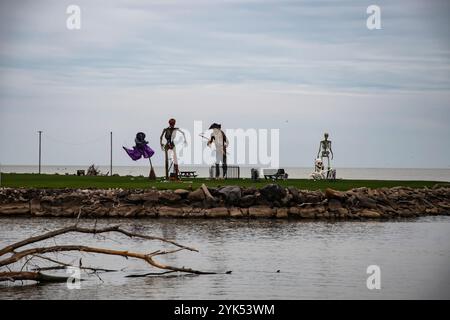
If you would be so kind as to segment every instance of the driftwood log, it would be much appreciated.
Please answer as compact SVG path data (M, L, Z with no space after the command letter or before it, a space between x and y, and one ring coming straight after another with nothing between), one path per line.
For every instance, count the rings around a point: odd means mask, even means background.
M102 228L87 228L78 226L78 223L70 226L55 230L14 243L0 249L0 268L4 268L9 271L0 270L0 282L7 281L30 280L44 283L47 282L63 282L67 281L68 277L43 274L42 271L63 269L67 267L74 267L95 272L111 272L116 270L100 268L86 267L81 266L81 258L78 266L56 260L47 256L53 253L74 251L82 253L84 252L88 253L118 256L143 260L152 267L159 269L165 270L165 272L157 273L149 273L144 275L153 275L179 272L191 274L214 274L214 272L206 272L184 267L180 267L168 265L158 262L155 257L171 254L184 250L198 252L197 249L180 244L172 240L160 237L141 234L128 231L123 229L119 225ZM105 248L88 246L77 244L48 246L25 248L24 247L65 234L73 232L87 234L119 233L127 236L131 238L138 238L148 240L155 240L167 243L173 245L175 248L171 250L158 250L148 253L134 252L126 250L116 250ZM24 271L25 267L33 259L41 259L49 261L56 265L49 267L36 267L31 271ZM24 261L20 271L14 271L10 269L12 265Z

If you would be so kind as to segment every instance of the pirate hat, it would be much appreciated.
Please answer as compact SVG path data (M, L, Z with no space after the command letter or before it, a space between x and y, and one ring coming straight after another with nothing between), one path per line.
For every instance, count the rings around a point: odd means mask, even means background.
M221 125L216 123L214 123L208 128L211 129L221 129Z

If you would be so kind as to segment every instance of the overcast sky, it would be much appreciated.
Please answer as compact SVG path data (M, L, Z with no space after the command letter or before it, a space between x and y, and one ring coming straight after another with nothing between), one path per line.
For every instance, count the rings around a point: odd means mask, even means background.
M336 167L427 167L450 168L450 44L449 1L380 0L328 1L235 0L81 1L11 1L0 1L0 163L5 164L36 164L38 152L37 130L43 130L43 164L81 165L109 163L109 132L114 131L114 163L122 165L134 164L121 149L122 145L132 146L136 131L147 132L151 147L156 149L160 133L170 117L176 117L179 126L192 130L194 120L202 120L205 126L217 121L227 128L280 128L280 163L286 166L312 166L323 132L329 132L334 148ZM381 6L381 30L367 30L367 8L371 3ZM81 30L68 30L66 9L71 3L81 7ZM160 151L155 158L156 164L163 164Z

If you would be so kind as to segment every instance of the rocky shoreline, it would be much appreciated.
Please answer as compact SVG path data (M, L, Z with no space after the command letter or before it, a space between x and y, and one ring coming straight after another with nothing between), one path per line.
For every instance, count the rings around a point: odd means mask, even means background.
M92 189L22 189L0 188L0 217L22 216L83 217L99 218L116 217L137 218L141 217L164 218L249 218L312 219L385 219L403 217L414 217L432 215L450 215L450 187L441 187L413 189L406 187L382 188L378 189L358 188L343 192L326 188L325 192L301 190L292 187L286 188L272 184L259 189L234 186L227 186L220 188L208 188L204 186L196 190L179 189L175 190L132 190L112 189L108 190Z

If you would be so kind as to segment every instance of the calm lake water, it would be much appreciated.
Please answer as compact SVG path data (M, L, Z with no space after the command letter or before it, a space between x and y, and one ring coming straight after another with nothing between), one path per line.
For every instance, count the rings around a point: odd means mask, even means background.
M440 181L450 182L450 168L444 169L405 168L404 168L337 168L337 177L345 179L364 179L387 180L417 180ZM114 166L112 172L122 175L130 175L137 176L142 175L147 176L149 173L149 166ZM77 170L87 170L88 166L42 166L42 173L52 174L56 173L61 174L75 174ZM3 165L0 170L5 173L38 173L38 166L21 166ZM284 167L290 178L307 179L314 168L290 167ZM182 170L188 171L192 170L197 171L200 177L209 177L209 167L199 167L181 166ZM251 167L241 167L241 177L251 178ZM164 171L163 167L155 166L156 176L164 176ZM98 166L102 173L108 173L110 170L109 166Z
M389 299L450 299L450 217L428 217L410 220L355 222L252 220L247 221L235 220L118 219L98 220L96 225L120 224L125 228L136 232L176 239L180 243L196 247L200 252L180 252L170 256L161 257L160 261L177 266L185 266L207 271L225 272L232 269L232 274L127 278L126 275L157 271L140 261L108 256L83 255L83 266L100 266L122 270L118 272L100 274L101 280L94 275L82 275L87 280L82 282L80 290L68 290L64 284L18 286L0 285L0 299L316 299ZM73 222L67 219L21 218L2 218L0 222L0 246L4 245L50 229L58 228ZM159 242L127 238L121 235L111 234L105 239L88 235L70 234L57 238L56 244L79 243L83 238L83 244L104 247L149 252L158 249L169 249L173 247ZM366 286L366 270L369 265L378 265L381 269L381 290L368 290ZM55 256L61 260L76 260L77 255L70 253ZM95 220L86 220L82 223L92 226ZM55 245L52 240L46 245Z

